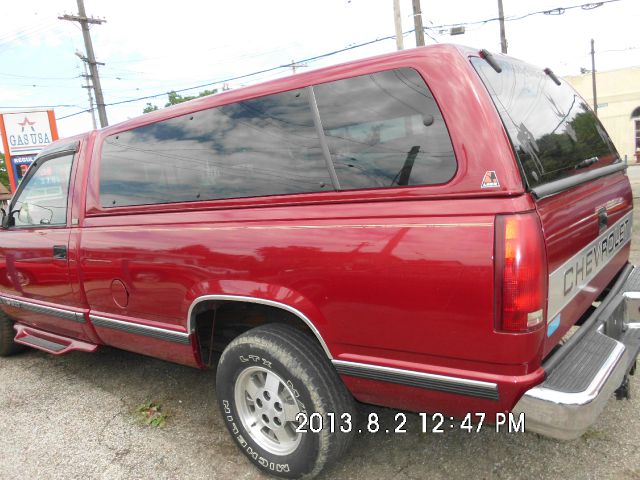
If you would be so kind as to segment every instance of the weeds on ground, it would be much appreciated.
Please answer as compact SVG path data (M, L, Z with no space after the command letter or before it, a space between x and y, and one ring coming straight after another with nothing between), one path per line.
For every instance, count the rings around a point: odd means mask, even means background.
M163 411L162 405L152 402L146 402L136 406L136 412L141 421L146 425L159 428L165 427L167 418L168 418L169 414Z
M595 439L596 440L607 440L607 436L606 433L593 427L591 427L582 435L582 439L585 440Z

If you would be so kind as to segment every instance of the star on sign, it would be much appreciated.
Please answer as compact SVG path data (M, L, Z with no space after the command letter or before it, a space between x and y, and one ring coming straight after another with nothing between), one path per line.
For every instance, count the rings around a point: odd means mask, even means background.
M34 127L32 126L36 123L35 121L31 122L30 122L26 116L25 117L23 122L18 122L18 126L19 124L22 128L23 133L26 126L32 127L30 128L32 129L30 130L35 131Z

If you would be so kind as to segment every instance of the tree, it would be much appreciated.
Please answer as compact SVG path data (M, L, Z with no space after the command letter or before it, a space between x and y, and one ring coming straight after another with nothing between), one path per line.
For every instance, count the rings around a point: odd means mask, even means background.
M158 110L158 106L156 105L152 105L152 104L148 102L144 108L143 110L143 114L150 113L150 112Z
M217 93L217 88L212 90L205 90L201 92L196 96L183 96L176 92L172 91L168 93L168 102L164 105L167 107L188 101L196 98L203 97ZM148 102L144 108L142 113L148 113L159 109L157 105L154 105Z
M2 183L8 189L10 189L10 185L8 173L5 162L5 157L3 153L0 153L0 183Z

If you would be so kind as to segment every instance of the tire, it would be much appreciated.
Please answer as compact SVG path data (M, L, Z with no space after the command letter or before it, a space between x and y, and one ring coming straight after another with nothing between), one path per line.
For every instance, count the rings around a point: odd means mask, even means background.
M4 312L0 311L0 356L9 356L24 350L23 346L14 342L13 340L16 332L13 327L14 323Z
M253 329L235 338L224 351L218 365L216 383L218 401L226 426L242 451L256 467L270 474L284 478L313 478L327 465L337 460L348 449L356 422L354 401L315 338L289 326L281 324L267 324ZM296 423L291 421L297 411L307 415L308 420L316 412L313 432L310 424L303 425L305 433L295 433ZM330 428L328 413L334 413L334 428Z

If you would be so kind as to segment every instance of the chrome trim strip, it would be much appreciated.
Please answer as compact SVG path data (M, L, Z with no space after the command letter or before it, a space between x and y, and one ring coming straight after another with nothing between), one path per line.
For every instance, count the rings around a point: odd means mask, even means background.
M320 343L326 354L329 359L333 358L327 346L320 333L315 326L307 316L297 309L286 304L275 301L253 297L229 295L205 295L195 299L192 303L188 311L187 328L188 332L193 333L195 330L195 323L192 315L195 307L203 301L211 300L218 301L230 301L254 303L261 304L278 308L285 310L295 315L307 325L312 331Z
M478 222L474 223L466 222L458 223L435 223L425 224L415 223L393 224L337 224L305 225L300 224L292 225L280 225L258 226L245 225L239 226L216 226L196 227L190 228L190 230L199 231L214 231L237 230L285 230L308 229L326 230L331 229L351 229L356 228L360 229L405 228L444 228L489 227L493 228L494 224L490 222Z
M59 318L80 323L85 323L84 316L83 314L75 311L61 308L42 305L34 303L21 299L16 299L7 297L0 295L0 303L11 307L18 308Z
M190 335L185 332L180 332L128 322L102 316L90 314L90 319L93 325L97 327L105 328L123 331L129 333L146 336L162 340L183 344L190 344Z
M496 383L428 373L407 370L390 367L339 360L333 360L332 363L340 374L405 385L463 395L495 400L499 399L498 387Z
M589 283L599 272L603 270L625 245L631 241L632 232L633 212L629 212L617 221L609 228L567 260L548 276L548 304L547 323L551 322L577 295L582 292ZM614 247L609 250L609 240L613 236ZM622 235L624 239L615 246L617 232L619 241ZM569 279L571 287L567 290L567 278ZM605 251L602 252L602 245L605 241ZM598 258L598 251L601 252Z

